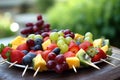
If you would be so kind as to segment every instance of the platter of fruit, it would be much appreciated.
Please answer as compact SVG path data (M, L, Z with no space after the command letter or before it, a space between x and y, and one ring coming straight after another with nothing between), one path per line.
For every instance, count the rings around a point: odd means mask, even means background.
M22 74L23 77L27 69L31 69L36 71L35 72L33 76L35 77L38 72L47 71L54 71L57 73L61 73L70 69L72 69L76 72L77 72L77 68L81 68L91 66L97 69L101 69L95 64L102 62L105 62L113 66L115 66L115 65L107 61L108 58L113 58L119 60L120 60L120 59L110 56L112 55L112 49L109 42L109 39L101 38L95 39L94 40L93 35L91 32L87 32L83 35L82 35L79 33L75 33L68 29L60 30L51 30L50 28L50 24L45 23L40 14L37 18L37 22L35 23L27 23L25 29L24 28L21 32L22 35L20 35L13 39L8 45L0 44L0 52L1 56L3 59L4 60L0 62L4 62L10 64L10 66L8 67L17 66L15 67L25 68Z

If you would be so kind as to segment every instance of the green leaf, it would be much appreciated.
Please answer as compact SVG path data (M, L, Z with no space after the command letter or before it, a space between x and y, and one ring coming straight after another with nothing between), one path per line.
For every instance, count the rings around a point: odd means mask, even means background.
M0 53L1 53L5 46L3 45L5 44L0 44Z
M7 58L7 61L10 61L10 52L9 50L6 54Z
M10 47L12 47L12 44L10 43L7 45Z

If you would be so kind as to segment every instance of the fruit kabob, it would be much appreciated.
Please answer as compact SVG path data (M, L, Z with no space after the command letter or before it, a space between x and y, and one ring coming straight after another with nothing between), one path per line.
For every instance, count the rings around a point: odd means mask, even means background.
M75 72L77 72L76 68L80 68L82 66L87 66L89 65L97 69L101 69L92 62L96 62L103 60L102 61L106 62L115 66L115 65L105 60L107 57L111 57L112 53L108 38L106 39L101 38L93 40L93 36L92 33L88 32L84 35L78 34L79 33L74 33L68 29L58 31L50 29L50 25L45 23L44 22L41 15L37 17L37 21L35 24L31 23L27 23L26 26L26 28L21 31L22 34L26 36L27 37L18 36L9 43L13 46L4 46L2 43L0 46L0 52L3 59L7 60L12 63L10 66L10 67L16 64L24 65L25 67L24 71L23 71L22 75L23 77L26 71L28 69L26 68L33 67L31 68L35 70L34 76L33 74L34 78L38 72L50 70L54 71L58 73L61 73L66 70L73 69L74 69ZM118 58L112 57L113 58L119 60Z

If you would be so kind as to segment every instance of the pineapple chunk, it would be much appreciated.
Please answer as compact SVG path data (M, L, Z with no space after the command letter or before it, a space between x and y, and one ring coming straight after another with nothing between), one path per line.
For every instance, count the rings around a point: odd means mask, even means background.
M95 39L93 43L93 46L96 47L100 47L101 49L102 45L103 40L101 39Z
M45 60L42 58L41 54L39 54L34 58L33 59L33 66L34 70L36 70L40 67L39 71L46 71L47 69Z
M51 44L51 40L49 39L47 40L43 43L42 44L43 50L46 50L47 48L47 46Z
M12 47L14 49L18 48L16 47L19 46L21 44L22 44L26 42L26 38L25 38L21 36L17 36L16 38L11 41Z
M77 38L83 39L85 37L83 35L76 33L75 34L75 38L73 39L79 39Z
M100 48L106 53L107 52L109 48L108 45L106 45Z
M68 64L70 69L74 68L72 67L75 66L73 67L79 68L80 66L80 60L76 57L68 57L67 59L66 57L66 61Z

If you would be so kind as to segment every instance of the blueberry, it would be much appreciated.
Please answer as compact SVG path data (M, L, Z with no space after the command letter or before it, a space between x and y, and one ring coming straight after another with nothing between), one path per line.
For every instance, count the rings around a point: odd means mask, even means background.
M27 55L23 57L22 62L23 65L31 65L32 63L32 57L28 55Z
M38 38L36 39L35 40L35 45L41 45L43 41L41 40L43 39Z
M22 50L22 54L23 52L25 55L29 52L26 50Z
M36 55L36 54L32 52L30 52L26 55L29 55L32 59L37 56Z
M42 50L42 46L38 45L37 44L34 48L34 50Z
M80 45L80 41L76 41L76 44L79 45Z
M58 48L53 49L52 53L53 51L57 56L60 52L60 48L56 47Z

